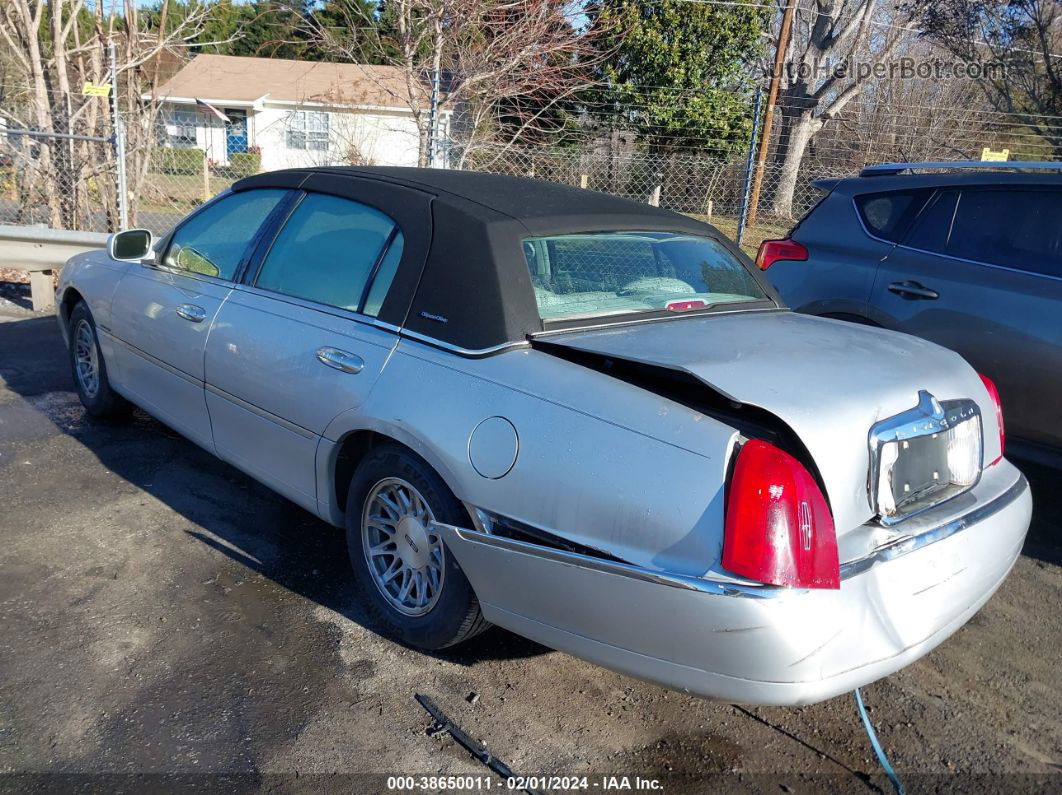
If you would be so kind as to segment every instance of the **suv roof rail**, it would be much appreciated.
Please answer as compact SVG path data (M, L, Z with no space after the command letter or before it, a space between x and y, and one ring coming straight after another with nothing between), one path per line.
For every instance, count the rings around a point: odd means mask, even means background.
M927 170L1025 170L1062 171L1062 161L925 161L927 162L881 164L864 167L860 172L860 177L897 175L904 171Z

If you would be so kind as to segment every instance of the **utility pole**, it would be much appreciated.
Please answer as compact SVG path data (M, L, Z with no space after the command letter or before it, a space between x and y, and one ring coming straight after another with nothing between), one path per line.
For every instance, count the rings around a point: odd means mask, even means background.
M774 107L777 101L781 76L789 41L792 22L798 0L790 0L784 11L777 42L762 130L757 156L756 165L748 208L748 216L747 221L749 225L755 224L763 177L763 172L768 150L772 128Z
M753 170L753 161L755 145L759 131L760 116L763 94L762 86L757 89L756 94L753 127L749 143L741 208L736 236L736 242L740 248L748 222L750 206L750 186Z
M114 135L113 144L115 148L117 193L120 229L114 231L120 231L128 228L129 224L128 198L128 187L126 169L126 146L124 124L120 114L120 108L118 92L119 86L115 43L112 37L108 42L108 52L111 82L111 104Z
M440 74L438 67L433 69L431 88L429 116L429 134L427 158L427 167L435 167L437 158L439 110Z

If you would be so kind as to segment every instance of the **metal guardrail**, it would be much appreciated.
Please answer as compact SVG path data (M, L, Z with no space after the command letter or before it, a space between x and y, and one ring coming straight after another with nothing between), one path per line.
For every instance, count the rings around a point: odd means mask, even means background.
M105 233L85 232L49 228L42 226L22 226L0 225L0 267L31 271L58 269L73 255L88 250L105 248L109 235Z
M22 226L0 225L0 267L30 272L32 305L35 311L46 311L54 307L54 296L52 284L52 271L61 268L69 258L84 251L105 248L109 235L105 233L83 232L50 228L42 226Z

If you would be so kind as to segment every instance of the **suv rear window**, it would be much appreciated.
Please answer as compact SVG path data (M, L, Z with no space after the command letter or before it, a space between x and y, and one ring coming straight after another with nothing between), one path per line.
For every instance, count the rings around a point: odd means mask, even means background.
M879 193L865 194L855 196L855 201L863 222L872 235L891 242L899 242L910 223L922 207L931 192L926 190L903 190Z

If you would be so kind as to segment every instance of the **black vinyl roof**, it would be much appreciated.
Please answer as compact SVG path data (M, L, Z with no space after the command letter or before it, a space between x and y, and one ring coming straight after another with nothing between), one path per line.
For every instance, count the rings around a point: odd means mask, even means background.
M561 232L557 225L583 227L636 214L642 226L658 222L670 229L690 225L703 233L708 226L678 213L601 192L568 186L543 180L487 173L446 169L395 167L321 167L313 171L383 179L408 187L428 191L443 199L462 199L525 223L531 231Z
M678 213L602 193L539 180L456 170L389 167L313 167L258 174L235 183L233 191L262 187L284 187L327 192L369 204L398 220L406 241L399 269L379 318L425 337L474 352L525 339L528 334L543 330L522 245L528 236L605 231L664 231L708 236L718 240L743 262L769 296L776 295L742 253L714 227Z

